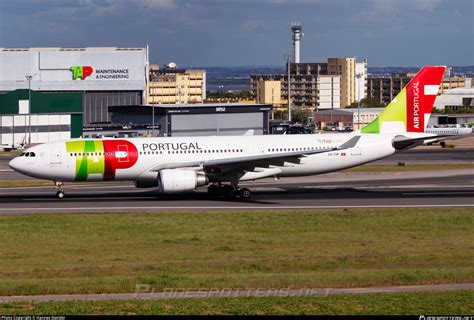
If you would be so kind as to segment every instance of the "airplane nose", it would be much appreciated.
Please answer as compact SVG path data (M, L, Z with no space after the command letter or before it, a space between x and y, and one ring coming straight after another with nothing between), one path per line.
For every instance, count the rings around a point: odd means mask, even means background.
M27 171L25 167L21 158L17 157L16 157L9 162L9 167L15 171L23 174L27 174Z
M11 160L8 165L9 165L10 168L16 171L18 171L19 167L19 159L17 158L15 158Z

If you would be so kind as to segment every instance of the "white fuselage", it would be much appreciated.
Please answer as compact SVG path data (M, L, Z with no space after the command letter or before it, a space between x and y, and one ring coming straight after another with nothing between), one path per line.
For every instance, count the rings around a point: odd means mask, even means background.
M11 161L10 166L17 171L36 178L63 182L74 181L100 181L105 180L132 181L157 177L155 168L165 168L170 164L175 165L195 161L207 161L217 159L239 158L260 155L268 155L296 151L328 150L339 146L355 135L361 136L356 146L348 149L309 155L302 158L300 163L286 163L282 166L265 168L270 174L247 173L239 181L252 180L269 176L298 176L319 174L336 171L370 162L392 155L395 151L392 145L393 134L330 133L330 134L291 135L235 136L139 138L124 139L81 140L62 141L35 146L24 151L24 154L29 156L18 157ZM94 141L106 144L118 142L119 148L113 154L96 150L89 152L83 150L67 151L66 142ZM95 165L100 166L104 154L113 157L119 168L114 171L113 178L98 169L94 169ZM90 172L85 176L79 167L81 160L77 157L86 157ZM131 162L130 157L134 157L133 151L137 157L129 167L120 168L121 163ZM135 146L136 150L132 151L133 147L121 145L122 140Z

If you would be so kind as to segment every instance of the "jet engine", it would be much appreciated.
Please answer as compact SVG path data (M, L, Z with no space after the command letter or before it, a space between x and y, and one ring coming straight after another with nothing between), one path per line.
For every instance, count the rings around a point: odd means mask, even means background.
M209 180L207 176L202 172L197 172L193 170L173 169L164 169L159 172L158 183L159 188L161 193L168 193L189 191L193 190L197 187L203 186L208 184Z

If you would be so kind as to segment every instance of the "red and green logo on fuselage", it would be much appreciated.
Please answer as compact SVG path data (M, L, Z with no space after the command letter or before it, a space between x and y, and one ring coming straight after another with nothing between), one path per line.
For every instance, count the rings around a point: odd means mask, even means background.
M138 161L138 151L134 144L126 140L81 140L66 142L66 149L68 153L75 157L76 163L75 181L85 181L93 175L97 175L101 176L103 180L114 180L115 178L117 169L126 169L131 167Z
M93 68L90 66L73 66L69 69L72 71L73 80L75 80L79 78L84 79L91 75L93 71Z

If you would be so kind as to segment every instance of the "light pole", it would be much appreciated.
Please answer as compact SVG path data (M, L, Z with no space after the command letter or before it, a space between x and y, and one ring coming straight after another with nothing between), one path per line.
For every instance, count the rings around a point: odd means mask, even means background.
M155 106L153 104L152 109L152 137L155 137L155 109L154 111Z
M288 120L291 125L291 77L290 73L291 57L289 53L287 56L287 85L288 91L287 89L288 97Z
M357 124L357 128L359 131L360 127L360 103L361 99L360 88L360 79L363 75L362 73L358 73L355 75L359 83L359 86L357 88L358 90L357 95L358 93L358 115L357 120L358 118Z
M27 79L28 83L28 123L28 147L32 146L31 145L31 103L31 82L32 78L36 75L26 75L25 78Z

